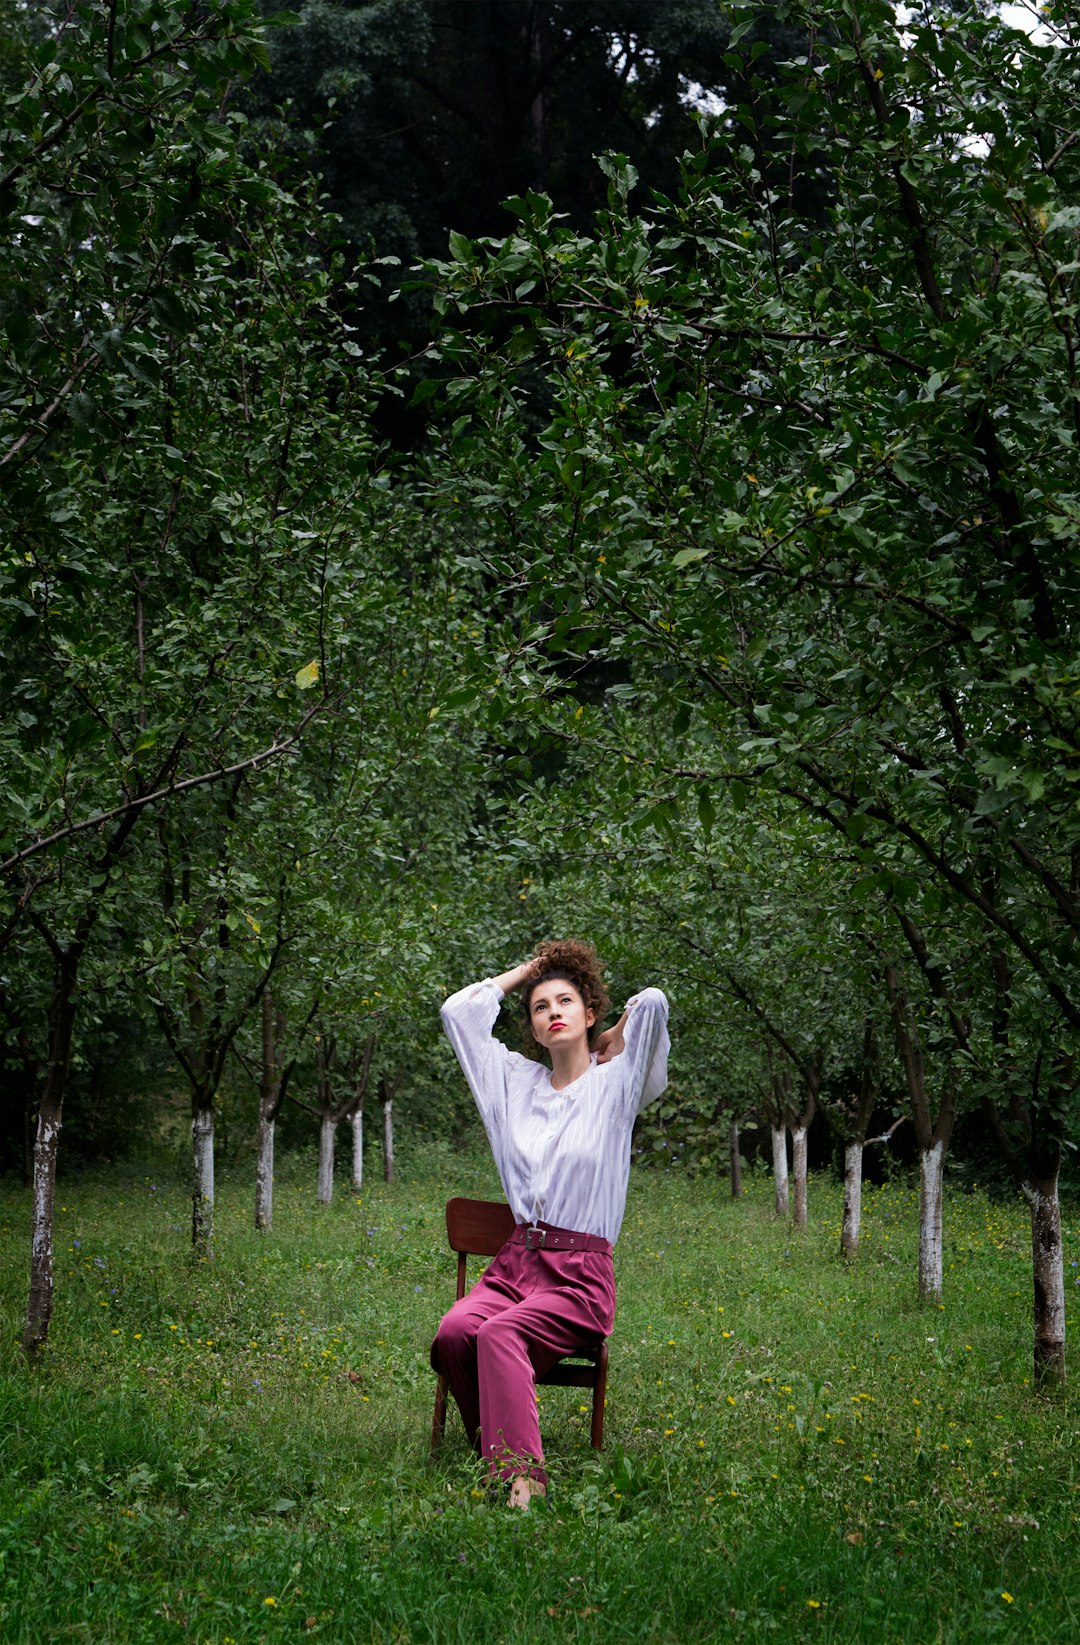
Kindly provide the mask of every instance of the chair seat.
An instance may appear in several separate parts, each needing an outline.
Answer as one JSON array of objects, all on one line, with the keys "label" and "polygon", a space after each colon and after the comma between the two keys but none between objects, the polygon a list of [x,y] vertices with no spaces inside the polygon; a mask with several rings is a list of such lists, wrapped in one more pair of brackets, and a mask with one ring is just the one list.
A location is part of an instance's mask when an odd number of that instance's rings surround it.
[{"label": "chair seat", "polygon": [[570,1360],[561,1361],[536,1380],[542,1385],[590,1387],[595,1385],[597,1370],[597,1360],[593,1359],[585,1363],[578,1364]]}]

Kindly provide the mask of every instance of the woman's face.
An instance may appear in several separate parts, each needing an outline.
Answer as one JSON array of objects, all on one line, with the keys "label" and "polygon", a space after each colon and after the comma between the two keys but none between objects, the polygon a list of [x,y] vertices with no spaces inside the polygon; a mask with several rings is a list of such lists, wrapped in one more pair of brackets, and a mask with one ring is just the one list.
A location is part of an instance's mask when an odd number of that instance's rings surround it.
[{"label": "woman's face", "polygon": [[540,1047],[550,1052],[554,1046],[566,1046],[587,1038],[589,1030],[596,1020],[594,1011],[586,1007],[581,995],[574,985],[565,979],[552,978],[544,980],[533,987],[529,1000],[529,1022],[534,1037]]}]

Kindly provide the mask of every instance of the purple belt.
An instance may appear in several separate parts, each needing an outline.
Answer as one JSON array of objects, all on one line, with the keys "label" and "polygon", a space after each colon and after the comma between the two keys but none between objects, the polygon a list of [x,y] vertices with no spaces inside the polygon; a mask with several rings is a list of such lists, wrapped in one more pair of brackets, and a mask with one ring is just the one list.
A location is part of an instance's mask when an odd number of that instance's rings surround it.
[{"label": "purple belt", "polygon": [[535,1224],[518,1224],[510,1236],[508,1243],[525,1246],[528,1250],[597,1251],[610,1255],[612,1251],[611,1242],[603,1237],[557,1227],[541,1221]]}]

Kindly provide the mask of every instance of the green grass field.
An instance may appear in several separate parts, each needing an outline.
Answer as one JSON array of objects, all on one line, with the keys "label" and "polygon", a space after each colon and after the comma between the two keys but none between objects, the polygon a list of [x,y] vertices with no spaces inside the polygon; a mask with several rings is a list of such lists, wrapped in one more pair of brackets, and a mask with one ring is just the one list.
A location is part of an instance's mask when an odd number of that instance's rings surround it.
[{"label": "green grass field", "polygon": [[[186,1257],[189,1204],[180,1182],[121,1175],[66,1180],[58,1195],[57,1298],[46,1361],[28,1371],[15,1348],[25,1300],[29,1196],[8,1184],[0,1201],[0,1304],[4,1346],[0,1384],[0,1639],[4,1641],[191,1641],[492,1642],[784,1640],[907,1642],[1080,1639],[1080,1448],[1075,1394],[1045,1400],[1031,1387],[1030,1270],[1024,1208],[959,1193],[946,1202],[946,1303],[940,1311],[915,1305],[915,1195],[904,1187],[869,1192],[859,1265],[846,1270],[838,1259],[839,1188],[820,1179],[811,1185],[811,1230],[797,1237],[771,1217],[771,1184],[756,1181],[734,1206],[723,1185],[637,1172],[616,1260],[620,1294],[603,1456],[591,1453],[582,1395],[552,1388],[541,1396],[552,1496],[523,1515],[487,1501],[454,1412],[439,1462],[426,1459],[433,1391],[427,1346],[454,1287],[441,1210],[449,1192],[497,1192],[489,1167],[476,1160],[315,1206],[313,1166],[291,1163],[277,1184],[274,1234],[254,1235],[250,1184],[227,1180],[219,1193],[217,1261],[197,1268]],[[1077,1232],[1067,1225],[1067,1284],[1075,1328]]]}]

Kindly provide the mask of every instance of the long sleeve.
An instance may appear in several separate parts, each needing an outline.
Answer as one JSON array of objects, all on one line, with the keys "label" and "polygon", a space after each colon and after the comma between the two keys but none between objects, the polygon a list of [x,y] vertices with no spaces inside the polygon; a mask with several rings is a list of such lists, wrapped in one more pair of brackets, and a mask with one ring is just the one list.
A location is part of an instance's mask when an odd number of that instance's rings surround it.
[{"label": "long sleeve", "polygon": [[447,999],[440,1010],[442,1023],[487,1128],[499,1123],[504,1105],[505,1073],[503,1065],[510,1054],[491,1032],[499,1014],[502,994],[490,978],[457,991]]},{"label": "long sleeve", "polygon": [[670,1041],[667,1025],[668,1001],[663,991],[657,988],[646,988],[628,1002],[623,1054],[627,1067],[627,1076],[624,1087],[627,1119],[631,1121],[641,1110],[660,1096],[668,1084],[667,1063]]}]

